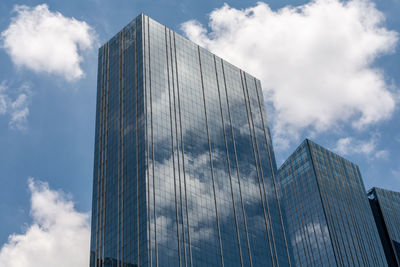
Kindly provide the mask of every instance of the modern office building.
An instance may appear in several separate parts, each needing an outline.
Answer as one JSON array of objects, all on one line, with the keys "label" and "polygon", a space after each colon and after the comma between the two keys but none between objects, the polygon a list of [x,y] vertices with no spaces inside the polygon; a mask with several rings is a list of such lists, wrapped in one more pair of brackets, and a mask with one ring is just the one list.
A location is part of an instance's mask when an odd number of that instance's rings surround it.
[{"label": "modern office building", "polygon": [[90,266],[97,266],[291,266],[275,180],[276,166],[265,109],[260,81],[174,32],[145,15],[140,15],[99,49],[92,220],[91,251]]},{"label": "modern office building", "polygon": [[377,188],[373,188],[368,191],[368,196],[378,230],[387,261],[390,266],[400,266],[400,193],[388,190]]},{"label": "modern office building", "polygon": [[380,242],[379,237],[358,166],[309,140],[305,140],[284,163],[279,170],[279,191],[282,198],[281,205],[286,217],[286,227],[289,245],[293,251],[296,266],[387,266],[384,253]]}]

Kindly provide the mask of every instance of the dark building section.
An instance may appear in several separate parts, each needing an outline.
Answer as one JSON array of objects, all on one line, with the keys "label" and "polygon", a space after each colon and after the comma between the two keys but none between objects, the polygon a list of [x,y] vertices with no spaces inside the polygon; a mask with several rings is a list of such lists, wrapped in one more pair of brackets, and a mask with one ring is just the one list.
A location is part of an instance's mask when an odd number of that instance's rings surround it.
[{"label": "dark building section", "polygon": [[281,203],[284,210],[288,240],[293,252],[296,266],[387,266],[383,249],[380,243],[378,234],[358,166],[332,152],[309,140],[305,140],[279,169],[279,180]]},{"label": "dark building section", "polygon": [[277,171],[265,109],[260,81],[146,16],[142,14],[99,49],[99,57],[93,193],[91,249],[91,267],[110,266],[115,263],[121,266],[291,266],[275,178]]},{"label": "dark building section", "polygon": [[380,237],[389,266],[400,266],[400,193],[398,192],[391,191],[378,188],[373,188],[368,191],[368,196]]},{"label": "dark building section", "polygon": [[[106,258],[102,259],[97,259],[96,266],[114,267],[138,267],[138,265],[137,264],[133,264],[125,263],[120,260],[119,260],[112,258]],[[94,256],[91,251],[90,259],[91,257],[91,260]]]},{"label": "dark building section", "polygon": [[90,266],[114,266],[114,262],[124,266],[142,265],[148,260],[148,240],[147,221],[148,211],[146,207],[147,196],[146,169],[145,111],[143,75],[143,29],[142,18],[138,17],[108,42],[99,49],[95,144],[92,211]]}]

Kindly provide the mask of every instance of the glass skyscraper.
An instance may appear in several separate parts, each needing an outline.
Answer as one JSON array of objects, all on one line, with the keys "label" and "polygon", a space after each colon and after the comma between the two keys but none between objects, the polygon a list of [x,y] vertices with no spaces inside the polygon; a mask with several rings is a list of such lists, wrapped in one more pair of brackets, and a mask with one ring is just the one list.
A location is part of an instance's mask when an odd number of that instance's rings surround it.
[{"label": "glass skyscraper", "polygon": [[286,229],[288,233],[288,242],[293,252],[296,266],[387,266],[384,253],[380,242],[379,237],[358,166],[320,146],[306,139],[284,163],[279,170],[279,182],[282,207],[286,216]]},{"label": "glass skyscraper", "polygon": [[373,188],[368,191],[368,196],[374,216],[375,220],[382,243],[389,266],[400,266],[400,193],[388,190],[377,188]]},{"label": "glass skyscraper", "polygon": [[276,166],[265,109],[260,81],[146,16],[141,14],[99,49],[92,220],[91,251],[90,266],[291,266],[275,178]]}]

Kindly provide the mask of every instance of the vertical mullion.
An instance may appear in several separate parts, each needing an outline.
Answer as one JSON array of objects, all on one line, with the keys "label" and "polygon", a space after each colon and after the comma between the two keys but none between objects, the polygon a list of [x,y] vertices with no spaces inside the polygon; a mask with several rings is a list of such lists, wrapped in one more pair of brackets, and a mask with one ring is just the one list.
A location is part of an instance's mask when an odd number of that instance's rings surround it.
[{"label": "vertical mullion", "polygon": [[[244,72],[241,71],[242,86],[244,101],[245,101],[247,117],[248,121],[249,129],[251,140],[254,159],[255,164],[256,168],[257,176],[259,182],[260,194],[264,215],[265,217],[265,205],[267,208],[267,215],[270,228],[271,232],[271,241],[277,266],[279,266],[278,258],[275,244],[275,240],[273,230],[271,217],[269,203],[268,199],[266,196],[265,186],[263,176],[263,171],[261,165],[257,140],[253,118],[250,97],[248,91],[247,80]],[[266,230],[268,234],[268,225],[266,221]]]},{"label": "vertical mullion", "polygon": [[177,60],[176,47],[176,43],[175,32],[173,32],[174,38],[174,43],[175,63],[176,67],[177,87],[178,107],[179,113],[180,135],[181,142],[182,156],[182,163],[183,171],[184,185],[185,199],[186,219],[188,232],[189,250],[190,262],[190,266],[193,266],[192,255],[191,243],[190,232],[190,223],[188,213],[187,189],[186,186],[186,178],[184,152],[184,141],[182,131],[182,123],[181,112],[180,97],[179,78],[178,80],[179,75],[178,68]]},{"label": "vertical mullion", "polygon": [[[137,265],[140,267],[140,212],[140,208],[139,193],[140,195],[139,186],[139,146],[138,129],[139,131],[138,124],[138,115],[139,111],[138,102],[139,104],[138,97],[139,93],[138,82],[138,65],[137,63],[138,59],[138,55],[137,32],[138,28],[137,23],[137,18],[134,23],[135,23],[134,32],[135,55],[134,59],[135,63],[135,86],[136,96],[135,103],[136,101],[135,118],[135,123],[136,129],[135,133],[136,143],[136,194],[137,194],[136,198],[137,204],[136,202],[137,208],[137,245]],[[141,68],[143,69],[143,60]],[[141,31],[142,36],[144,31]],[[143,20],[141,25],[142,27]]]},{"label": "vertical mullion", "polygon": [[152,88],[151,65],[151,49],[150,38],[151,40],[150,33],[150,26],[149,17],[147,17],[147,23],[148,27],[147,31],[148,37],[148,43],[149,65],[149,92],[150,100],[149,98],[150,106],[150,121],[151,143],[151,148],[152,168],[153,190],[153,205],[154,227],[154,235],[155,251],[155,255],[156,267],[158,267],[158,254],[157,235],[157,231],[156,202],[156,198],[155,173],[155,169],[154,164],[155,166],[154,155],[154,143],[153,120],[153,111]]},{"label": "vertical mullion", "polygon": [[[306,224],[303,219],[303,213],[300,211],[304,211],[303,204],[302,206],[301,195],[299,198],[298,194],[298,190],[294,190],[294,195],[297,202],[300,203],[300,209],[296,203],[296,215],[298,220],[301,224],[301,229],[300,227],[299,231],[302,236],[302,243],[304,255],[308,266],[312,265],[312,262],[310,258],[309,259],[310,255],[309,249],[310,250],[309,246],[307,245],[307,241],[308,233],[305,233],[304,228],[305,227],[307,228]],[[292,172],[293,176],[294,183],[295,183],[297,188],[299,188],[297,184],[297,179],[294,165],[292,159],[289,159],[290,164],[290,171]]]},{"label": "vertical mullion", "polygon": [[142,33],[143,39],[143,56],[144,58],[143,63],[144,83],[144,87],[145,106],[144,110],[145,124],[145,139],[146,169],[146,183],[147,195],[146,199],[147,203],[146,202],[147,210],[147,232],[148,230],[147,237],[148,237],[147,241],[148,257],[149,265],[152,266],[152,252],[151,229],[151,223],[150,200],[150,188],[149,183],[150,179],[149,164],[149,142],[148,131],[149,133],[148,126],[148,108],[147,85],[147,81],[148,77],[146,67],[147,62],[148,58],[147,55],[146,42],[147,38],[146,31],[147,30],[146,23],[146,16],[142,13],[142,19],[143,35]]},{"label": "vertical mullion", "polygon": [[[360,239],[359,232],[359,226],[358,222],[354,218],[353,212],[350,212],[349,216],[348,218],[346,213],[347,221],[349,222],[351,221],[355,231],[350,231],[350,233],[352,240],[353,246],[356,253],[356,255],[355,256],[359,265],[364,265],[365,267],[366,261],[364,261],[364,256],[367,261],[368,261],[368,257],[365,257],[365,246],[363,250],[362,247],[360,243],[359,244]],[[335,157],[338,161],[340,165],[338,166],[340,174],[345,178],[349,178],[347,174],[344,166],[342,161],[339,156],[335,155],[334,154]],[[343,200],[346,201],[346,205],[349,209],[354,210],[352,205],[351,204],[348,195],[345,192]],[[343,184],[342,179],[338,179],[338,178],[335,173],[335,177],[342,186]],[[362,263],[360,261],[357,251],[360,253],[361,257]],[[351,191],[352,189],[350,185],[349,184],[348,187]],[[354,233],[355,237],[353,239],[353,235]]]},{"label": "vertical mullion", "polygon": [[98,157],[98,167],[97,180],[96,211],[96,221],[95,254],[95,267],[99,266],[98,265],[98,261],[97,259],[99,247],[99,223],[101,210],[99,206],[101,202],[100,188],[101,180],[102,150],[103,148],[102,144],[103,136],[102,137],[103,131],[104,99],[104,66],[105,50],[104,45],[101,49],[101,61],[102,65],[101,68],[100,91],[100,105],[98,119],[99,119],[98,132],[98,148],[99,152]]},{"label": "vertical mullion", "polygon": [[[340,232],[344,249],[345,254],[348,262],[352,261],[354,266],[354,261],[350,247],[350,243],[348,239],[347,231],[340,229]],[[330,173],[331,175],[332,176],[333,171],[331,160],[330,161],[326,151],[324,151],[324,161],[326,161],[328,165],[329,171],[327,174],[327,176],[329,176]],[[336,219],[339,220],[339,217],[343,226],[345,225],[345,221],[344,220],[342,215],[341,217],[341,213],[338,217],[338,211],[337,213],[336,205],[332,205],[334,210],[335,216],[336,214]],[[349,257],[346,247],[346,243],[350,251],[350,255]],[[337,195],[336,192],[337,191],[336,188],[333,188],[335,194]],[[332,178],[334,177],[329,177],[328,178]],[[332,187],[329,188],[332,190]]]},{"label": "vertical mullion", "polygon": [[[325,217],[328,228],[329,235],[331,244],[334,254],[335,260],[337,265],[340,265],[340,263],[344,266],[343,260],[339,253],[340,251],[340,247],[339,242],[337,239],[337,235],[336,231],[333,226],[333,219],[331,213],[329,213],[329,217],[328,219],[328,214],[326,211],[327,208],[330,212],[330,205],[327,199],[326,198],[325,187],[319,183],[317,169],[319,166],[319,162],[318,158],[314,159],[310,144],[309,144],[308,140],[306,140],[307,150],[309,154],[311,160],[312,166],[316,181],[320,197],[324,215]],[[327,201],[326,202],[325,204],[323,200]],[[330,232],[332,232],[333,230],[334,234]],[[334,245],[336,242],[336,246]]]},{"label": "vertical mullion", "polygon": [[[171,145],[171,150],[173,166],[174,189],[175,205],[176,226],[177,234],[177,244],[178,252],[179,266],[181,266],[181,254],[180,245],[179,224],[178,215],[177,196],[176,181],[175,164],[174,145],[172,115],[171,97],[170,78],[169,62],[168,53],[168,46],[167,31],[166,27],[164,27],[165,33],[166,55],[167,68],[168,78],[168,87],[169,107],[170,123]],[[173,70],[171,65],[171,69],[172,79],[173,81]],[[172,52],[171,54],[171,59],[172,57]]]},{"label": "vertical mullion", "polygon": [[211,174],[213,189],[214,203],[215,207],[216,219],[218,234],[220,252],[221,262],[221,266],[224,267],[223,254],[221,236],[220,231],[220,227],[218,215],[218,211],[217,204],[215,186],[214,175],[212,155],[210,138],[209,131],[207,113],[204,84],[203,77],[201,59],[200,52],[200,48],[199,46],[197,47],[198,53],[199,62],[200,70],[201,82],[203,97],[203,101],[205,117],[206,128],[208,144],[209,152],[209,158],[210,162]]},{"label": "vertical mullion", "polygon": [[231,170],[231,167],[229,157],[229,152],[226,133],[225,126],[224,118],[222,109],[222,105],[220,89],[217,70],[216,59],[215,55],[213,56],[215,69],[217,87],[218,91],[218,95],[220,110],[222,126],[223,130],[225,147],[226,157],[228,168],[228,172],[230,184],[231,194],[232,199],[236,230],[240,260],[241,266],[243,267],[243,259],[241,246],[240,241],[240,236],[236,211],[236,206],[233,189]]},{"label": "vertical mullion", "polygon": [[262,111],[260,97],[258,91],[258,87],[255,79],[254,78],[255,85],[255,89],[257,97],[258,104],[260,112],[261,121],[262,123],[265,140],[269,159],[269,163],[272,175],[272,179],[274,186],[275,195],[278,203],[278,210],[279,212],[282,229],[285,245],[289,266],[292,266],[291,262],[289,250],[287,242],[287,236],[286,238],[285,228],[282,216],[282,210],[281,212],[280,202],[277,189],[277,184],[276,182],[274,170],[272,162],[272,154],[270,150],[270,147],[268,143],[267,135],[266,130],[266,126],[264,122],[263,112]]},{"label": "vertical mullion", "polygon": [[[177,106],[176,102],[180,103],[176,99],[175,88],[173,88],[173,102],[174,108],[175,128],[175,132],[177,156],[178,172],[179,187],[180,201],[180,209],[182,225],[181,224],[182,230],[182,235],[183,255],[185,266],[187,266],[187,256],[185,240],[186,240],[185,236],[184,213],[183,209],[182,188],[182,180],[184,180],[184,186],[185,200],[187,200],[186,193],[186,180],[181,178],[180,152],[179,145],[178,132],[182,133],[182,128],[181,126],[179,130],[178,128],[178,121],[176,108]],[[182,166],[184,166],[184,154],[183,152],[181,153],[182,157]],[[181,139],[181,147],[183,151],[183,139]],[[187,219],[187,224],[188,222],[188,218],[187,205],[186,207]],[[178,86],[178,72],[177,75],[177,89],[179,89]],[[190,229],[188,224],[187,228],[188,234],[190,230]],[[177,65],[176,67],[176,73],[177,71]],[[178,91],[177,93],[177,94],[179,98]],[[171,59],[172,57],[172,52],[171,54]],[[185,173],[182,174],[185,175]],[[176,58],[176,53],[175,56]]]},{"label": "vertical mullion", "polygon": [[230,110],[230,104],[229,100],[228,91],[226,84],[225,70],[224,67],[223,60],[221,60],[222,69],[224,80],[224,86],[228,110],[228,116],[229,118],[231,135],[235,158],[236,171],[238,180],[240,199],[243,217],[244,224],[246,235],[246,239],[248,250],[250,263],[252,266],[250,248],[250,244],[248,236],[248,231],[246,213],[245,211],[243,199],[241,187],[240,176],[239,166],[237,154],[236,143],[233,128],[232,118]]},{"label": "vertical mullion", "polygon": [[125,178],[124,167],[125,166],[124,161],[124,127],[125,127],[124,120],[125,119],[124,112],[124,104],[125,100],[124,96],[125,88],[125,81],[124,83],[125,74],[125,31],[123,31],[122,40],[122,80],[121,103],[121,141],[122,139],[121,148],[122,146],[121,153],[121,158],[122,156],[121,165],[121,170],[122,174],[121,177],[122,179],[121,184],[122,186],[121,191],[122,189],[121,196],[121,218],[122,216],[121,223],[122,223],[121,228],[121,261],[124,266],[124,248],[123,244],[124,240],[124,191],[125,193],[124,182]]},{"label": "vertical mullion", "polygon": [[[289,204],[291,200],[286,197],[289,193],[289,192],[293,192],[291,188],[290,188],[292,185],[292,183],[288,183],[282,190],[284,190],[283,195],[284,197],[285,195],[286,202],[288,207],[290,207],[294,206],[296,211],[297,219],[299,221],[297,212],[298,208],[296,204],[292,205]],[[299,260],[298,261],[301,267],[302,265],[302,263],[300,257],[300,253],[297,242],[295,242],[295,246],[297,254],[295,255],[297,256]],[[287,217],[287,220],[289,220],[288,224],[291,226],[295,224],[296,223],[292,216],[293,215],[291,215]],[[293,169],[289,167],[287,171],[286,169],[285,172],[289,172],[287,176],[292,175],[294,178],[294,172],[291,170]],[[289,227],[289,231],[295,229],[293,226],[291,230]],[[289,187],[289,190],[287,190],[287,187]],[[290,166],[290,164],[287,165]]]}]

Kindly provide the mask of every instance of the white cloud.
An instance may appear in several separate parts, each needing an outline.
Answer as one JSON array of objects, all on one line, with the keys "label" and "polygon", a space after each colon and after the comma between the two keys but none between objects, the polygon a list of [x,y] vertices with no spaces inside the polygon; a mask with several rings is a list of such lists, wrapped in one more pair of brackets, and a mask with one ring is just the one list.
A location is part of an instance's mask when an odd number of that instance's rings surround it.
[{"label": "white cloud", "polygon": [[[175,227],[176,229],[175,208],[175,200],[172,198],[165,198],[165,195],[170,196],[175,196],[175,190],[174,186],[184,188],[186,183],[186,188],[195,188],[196,193],[191,193],[187,195],[188,214],[190,225],[190,236],[192,244],[196,244],[200,241],[211,241],[213,236],[216,236],[213,225],[216,221],[215,213],[208,213],[200,212],[207,207],[214,208],[214,191],[210,173],[208,157],[208,150],[201,154],[200,150],[198,155],[185,155],[185,165],[188,170],[195,170],[185,176],[186,181],[181,180],[181,185],[178,180],[176,183],[168,177],[173,177],[174,170],[173,165],[173,159],[169,158],[162,162],[156,162],[155,170],[163,170],[164,179],[158,179],[155,185],[157,191],[162,191],[163,195],[156,194],[156,201],[159,212],[157,215],[157,230],[160,234],[157,237],[157,241],[161,244],[176,240]],[[229,179],[229,174],[221,167],[214,166],[215,188],[215,193],[219,200],[218,208],[226,204],[226,208],[218,210],[218,217],[220,224],[230,224],[234,220],[230,202],[232,197]],[[241,190],[244,204],[248,206],[255,206],[259,205],[260,198],[258,186],[253,180],[256,176],[255,171],[250,165],[245,164],[241,167],[242,171],[248,168],[247,173],[240,171]],[[247,214],[247,219],[253,223],[257,223],[261,227],[265,227],[265,223],[264,218],[258,218],[258,214]],[[223,158],[223,152],[217,151],[213,151],[216,158]],[[273,197],[274,192],[266,192],[268,198]],[[151,218],[151,224],[154,224],[154,218]],[[234,180],[234,190],[237,185]],[[183,226],[179,222],[179,228]],[[235,194],[236,202],[238,196]],[[240,213],[239,207],[236,207]],[[148,169],[152,169],[151,165]]]},{"label": "white cloud", "polygon": [[392,169],[391,172],[394,177],[395,178],[400,181],[400,169]]},{"label": "white cloud", "polygon": [[329,232],[328,228],[326,224],[322,225],[322,227],[320,223],[313,222],[309,222],[304,226],[299,229],[297,229],[292,238],[292,243],[293,247],[295,247],[299,244],[309,242],[314,249],[318,249],[318,246],[324,246],[324,243],[329,245]]},{"label": "white cloud", "polygon": [[8,91],[8,87],[4,81],[0,85],[0,115],[9,115],[10,119],[9,124],[10,128],[19,130],[24,131],[27,127],[27,118],[29,114],[29,105],[31,101],[31,97],[32,93],[29,84],[24,84],[12,92]]},{"label": "white cloud", "polygon": [[209,19],[209,31],[196,21],[188,21],[182,24],[182,29],[189,39],[203,46],[261,79],[266,100],[272,102],[274,109],[273,125],[275,141],[281,145],[288,144],[288,140],[296,140],[300,131],[307,129],[315,133],[329,130],[341,123],[350,123],[354,128],[359,129],[390,117],[395,109],[395,93],[385,81],[383,72],[372,65],[375,59],[382,55],[393,52],[398,39],[398,33],[386,29],[383,25],[384,15],[376,9],[372,2],[365,0],[340,1],[336,0],[316,0],[298,7],[288,6],[276,11],[271,10],[267,3],[259,2],[256,6],[241,10],[232,8],[226,4],[222,7],[211,12]]},{"label": "white cloud", "polygon": [[357,153],[370,154],[375,148],[375,143],[369,141],[365,142],[359,141],[354,141],[352,137],[348,137],[344,138],[338,139],[335,150],[336,151],[344,155],[347,155],[353,153]]},{"label": "white cloud", "polygon": [[21,130],[22,130],[26,129],[27,121],[27,117],[29,114],[29,110],[28,106],[30,101],[30,91],[29,87],[25,86],[24,85],[25,91],[25,92],[19,94],[15,101],[12,101],[9,106],[10,106],[10,116],[11,116],[9,124],[11,128],[15,128]]},{"label": "white cloud", "polygon": [[388,150],[380,150],[375,153],[375,157],[379,159],[388,159],[389,155],[390,154]]},{"label": "white cloud", "polygon": [[81,51],[92,48],[95,42],[95,34],[91,27],[84,21],[79,21],[74,18],[70,18],[64,17],[60,12],[51,12],[46,4],[42,4],[35,7],[30,7],[22,5],[16,5],[14,9],[16,16],[11,19],[11,23],[7,29],[0,34],[3,39],[3,47],[11,57],[12,61],[18,66],[26,67],[37,72],[45,72],[62,76],[68,80],[74,80],[82,77],[84,74],[80,66],[82,60]]},{"label": "white cloud", "polygon": [[377,144],[379,136],[376,134],[371,136],[370,140],[362,140],[356,139],[352,137],[348,137],[342,138],[337,141],[336,146],[334,150],[342,155],[361,154],[371,157],[372,156],[379,159],[386,159],[389,155],[389,151],[385,150],[377,150]]},{"label": "white cloud", "polygon": [[81,267],[88,266],[89,262],[89,242],[90,230],[88,222],[88,214],[77,212],[74,208],[73,202],[60,191],[54,191],[50,189],[47,183],[39,182],[29,179],[29,188],[31,192],[31,214],[33,218],[33,223],[29,226],[24,234],[14,234],[10,235],[7,243],[3,245],[0,251],[0,266],[15,267],[38,267],[49,266],[68,267],[72,266]]},{"label": "white cloud", "polygon": [[5,93],[6,87],[3,81],[3,83],[0,84],[0,115],[5,114],[7,110],[7,95]]}]

